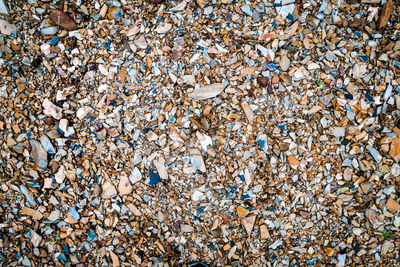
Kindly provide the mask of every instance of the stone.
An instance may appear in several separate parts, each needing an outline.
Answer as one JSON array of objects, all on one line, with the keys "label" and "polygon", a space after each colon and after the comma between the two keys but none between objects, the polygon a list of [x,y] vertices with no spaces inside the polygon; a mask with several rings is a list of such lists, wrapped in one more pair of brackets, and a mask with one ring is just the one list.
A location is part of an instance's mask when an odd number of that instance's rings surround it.
[{"label": "stone", "polygon": [[168,32],[170,29],[171,31],[172,25],[173,24],[167,23],[166,24],[162,24],[158,25],[156,29],[155,30],[156,32],[160,34],[164,34]]},{"label": "stone", "polygon": [[280,62],[279,60],[279,65],[282,71],[286,71],[288,70],[290,66],[290,62],[289,58],[285,55],[284,54],[281,58]]},{"label": "stone", "polygon": [[142,175],[140,171],[137,167],[134,167],[134,168],[129,177],[129,179],[133,185],[138,182],[142,179]]},{"label": "stone", "polygon": [[103,199],[108,199],[113,197],[117,195],[117,191],[114,186],[112,182],[107,180],[103,185],[102,188],[102,195],[101,195]]},{"label": "stone", "polygon": [[196,90],[192,93],[190,95],[191,98],[198,100],[203,100],[207,99],[212,98],[220,94],[227,86],[227,84],[225,83],[215,83],[200,88]]},{"label": "stone", "polygon": [[35,248],[39,247],[40,243],[42,239],[42,238],[39,234],[32,230],[29,230],[29,238],[32,244]]},{"label": "stone", "polygon": [[47,116],[53,117],[55,119],[60,120],[62,117],[62,109],[59,107],[53,104],[50,100],[46,98],[43,102],[44,114]]},{"label": "stone", "polygon": [[63,183],[66,176],[66,174],[64,166],[61,166],[58,170],[56,174],[55,173],[55,178],[56,182],[60,184]]},{"label": "stone", "polygon": [[381,13],[378,21],[377,28],[380,29],[384,28],[388,23],[391,15],[394,9],[394,3],[392,0],[388,0],[381,10]]},{"label": "stone", "polygon": [[390,148],[389,154],[397,163],[400,159],[400,139],[396,138],[395,137],[392,141]]},{"label": "stone", "polygon": [[248,235],[251,235],[251,233],[253,229],[255,223],[256,217],[255,215],[247,217],[241,219],[243,225]]},{"label": "stone", "polygon": [[65,29],[65,30],[72,31],[77,29],[77,26],[74,20],[65,13],[61,11],[57,10],[55,11],[53,11],[49,16],[50,20],[51,20],[59,26]]},{"label": "stone", "polygon": [[389,197],[386,203],[386,208],[387,208],[389,212],[394,213],[396,213],[400,208],[400,204],[392,198],[390,197]]},{"label": "stone", "polygon": [[243,110],[248,120],[249,124],[253,124],[254,120],[254,114],[252,110],[247,102],[243,101],[241,104]]},{"label": "stone", "polygon": [[46,134],[43,134],[40,138],[40,140],[41,144],[46,151],[47,153],[51,154],[55,154],[56,152],[56,151],[50,140]]},{"label": "stone", "polygon": [[291,154],[288,158],[288,160],[289,164],[292,168],[297,169],[297,168],[300,164],[300,162],[293,156]]},{"label": "stone", "polygon": [[77,111],[76,114],[77,118],[81,120],[84,119],[87,115],[92,109],[91,107],[85,106],[84,107],[80,107]]},{"label": "stone", "polygon": [[68,131],[68,120],[66,119],[61,119],[59,123],[59,127],[60,129],[63,133],[67,133]]},{"label": "stone", "polygon": [[348,24],[350,28],[355,28],[361,25],[362,22],[361,19],[356,19],[349,21],[349,24]]},{"label": "stone", "polygon": [[48,164],[47,157],[47,153],[46,151],[41,144],[41,143],[35,140],[30,140],[31,150],[31,156],[37,166],[43,169],[46,169]]},{"label": "stone", "polygon": [[128,177],[125,173],[122,173],[120,176],[120,180],[118,188],[120,196],[121,195],[126,195],[131,193],[133,189],[133,188]]},{"label": "stone", "polygon": [[263,239],[270,239],[270,237],[268,229],[266,225],[261,225],[260,228],[260,238]]},{"label": "stone", "polygon": [[8,23],[6,20],[0,19],[0,33],[6,35],[12,35],[12,34],[16,35],[16,33],[17,29],[15,25]]},{"label": "stone", "polygon": [[185,233],[188,233],[193,231],[194,229],[191,225],[185,224],[181,224],[181,231]]},{"label": "stone", "polygon": [[262,87],[264,87],[268,86],[269,82],[269,79],[264,76],[260,76],[258,77],[257,78],[257,83]]},{"label": "stone", "polygon": [[110,251],[110,257],[112,261],[112,266],[115,267],[119,267],[120,265],[119,257],[112,251]]},{"label": "stone", "polygon": [[250,212],[249,210],[243,207],[239,206],[237,208],[237,213],[239,218],[243,218],[247,216]]},{"label": "stone", "polygon": [[192,149],[190,150],[191,160],[192,165],[196,170],[200,170],[201,172],[205,172],[207,171],[203,158],[199,149]]}]

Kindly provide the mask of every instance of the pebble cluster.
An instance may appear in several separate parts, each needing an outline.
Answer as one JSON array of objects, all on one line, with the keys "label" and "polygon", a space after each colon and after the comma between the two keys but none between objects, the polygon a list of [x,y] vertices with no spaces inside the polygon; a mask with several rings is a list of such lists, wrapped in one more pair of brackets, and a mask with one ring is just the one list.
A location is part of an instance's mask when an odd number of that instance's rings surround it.
[{"label": "pebble cluster", "polygon": [[1,10],[0,38],[0,266],[202,266],[294,266],[315,265],[360,266],[397,265],[400,260],[400,38],[400,7],[398,1],[388,0],[239,0],[115,0],[103,1],[9,0]]}]

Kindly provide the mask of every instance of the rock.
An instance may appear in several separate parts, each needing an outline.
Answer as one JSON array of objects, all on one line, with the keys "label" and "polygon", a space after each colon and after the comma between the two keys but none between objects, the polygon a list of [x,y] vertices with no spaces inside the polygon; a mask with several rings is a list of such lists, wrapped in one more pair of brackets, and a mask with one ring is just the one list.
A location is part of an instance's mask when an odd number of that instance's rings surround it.
[{"label": "rock", "polygon": [[300,162],[293,156],[291,154],[288,158],[288,160],[289,164],[292,168],[297,169],[297,168],[300,164]]},{"label": "rock", "polygon": [[392,213],[396,213],[400,208],[400,204],[396,201],[390,197],[389,197],[386,203],[386,208]]},{"label": "rock", "polygon": [[244,218],[242,218],[242,223],[244,227],[245,228],[248,235],[251,235],[251,233],[253,229],[255,223],[256,217],[255,215],[252,216]]},{"label": "rock", "polygon": [[0,19],[0,33],[6,35],[16,35],[17,30],[16,26],[7,22],[6,20]]},{"label": "rock", "polygon": [[36,164],[38,166],[43,169],[46,169],[48,164],[47,159],[47,153],[46,151],[41,144],[41,143],[35,140],[30,140],[30,144],[32,148],[31,151],[31,156]]},{"label": "rock", "polygon": [[53,11],[49,16],[50,20],[51,20],[59,26],[69,31],[72,31],[77,29],[77,26],[73,19],[70,17],[65,13],[61,11],[55,10],[57,11]]},{"label": "rock", "polygon": [[380,163],[382,161],[382,157],[378,151],[374,148],[372,146],[368,146],[365,148],[367,148],[369,152],[377,163]]},{"label": "rock", "polygon": [[361,19],[356,19],[349,21],[348,26],[351,28],[355,28],[361,25],[362,22]]},{"label": "rock", "polygon": [[391,246],[392,246],[392,242],[388,240],[385,240],[382,246],[382,255],[386,255],[388,252]]},{"label": "rock", "polygon": [[128,176],[124,173],[123,172],[120,176],[120,180],[118,188],[119,192],[120,195],[124,195],[129,194],[132,192],[133,188],[129,180]]},{"label": "rock", "polygon": [[0,14],[2,14],[9,15],[8,10],[3,0],[0,0]]},{"label": "rock", "polygon": [[165,0],[149,0],[149,2],[157,4],[161,3]]},{"label": "rock", "polygon": [[58,27],[56,26],[51,26],[53,27],[49,27],[43,28],[40,30],[43,36],[44,35],[55,35],[57,32],[58,31]]},{"label": "rock", "polygon": [[156,174],[150,171],[149,174],[149,178],[148,185],[154,185],[160,182],[161,182],[161,181],[160,177]]},{"label": "rock", "polygon": [[154,161],[154,164],[161,179],[166,179],[164,180],[168,179],[168,175],[167,170],[164,163],[158,160],[159,161]]},{"label": "rock", "polygon": [[29,237],[32,244],[35,248],[39,247],[40,243],[42,239],[42,237],[34,231],[33,230],[29,230]]},{"label": "rock", "polygon": [[194,229],[191,225],[183,224],[181,224],[181,231],[185,233],[192,232]]},{"label": "rock", "polygon": [[191,161],[192,165],[196,170],[200,170],[202,172],[206,172],[206,167],[203,158],[199,149],[191,149],[190,151],[191,157]]},{"label": "rock", "polygon": [[191,196],[192,201],[199,201],[203,198],[204,194],[204,193],[198,190],[195,190],[192,194],[192,198]]},{"label": "rock", "polygon": [[392,141],[390,148],[389,154],[397,163],[400,159],[400,139],[396,138],[395,137]]},{"label": "rock", "polygon": [[47,135],[45,134],[43,134],[40,138],[40,140],[41,144],[46,151],[47,153],[51,154],[55,154],[56,152],[56,151]]},{"label": "rock", "polygon": [[254,120],[254,114],[252,110],[247,102],[243,101],[241,104],[243,110],[248,120],[249,124],[253,124]]},{"label": "rock", "polygon": [[345,135],[345,128],[343,127],[335,127],[331,128],[331,133],[334,137],[338,138],[340,137],[344,137]]},{"label": "rock", "polygon": [[330,247],[326,247],[325,249],[324,247],[325,253],[329,256],[333,256],[336,252],[336,250]]},{"label": "rock", "polygon": [[134,167],[134,168],[130,176],[129,175],[129,179],[133,185],[142,179],[142,175],[140,171],[137,167]]},{"label": "rock", "polygon": [[102,188],[102,198],[106,199],[111,198],[117,195],[117,191],[114,186],[112,182],[107,180],[103,185]]},{"label": "rock", "polygon": [[63,182],[65,178],[66,174],[64,166],[61,166],[58,170],[56,174],[55,173],[55,178],[56,182],[60,184],[63,183]]},{"label": "rock", "polygon": [[257,79],[258,84],[262,87],[264,87],[268,86],[269,82],[269,79],[264,76],[259,76]]},{"label": "rock", "polygon": [[227,86],[227,84],[225,83],[214,83],[216,84],[212,84],[199,88],[200,89],[194,91],[190,96],[190,97],[195,99],[198,100],[203,100],[207,99],[212,98],[220,94]]},{"label": "rock", "polygon": [[59,107],[55,105],[49,100],[46,98],[43,102],[44,114],[47,116],[53,117],[55,119],[60,120],[62,117],[62,109]]},{"label": "rock", "polygon": [[66,119],[61,119],[59,123],[59,127],[60,129],[63,133],[67,133],[68,131],[68,120]]},{"label": "rock", "polygon": [[164,34],[168,32],[172,27],[172,24],[168,23],[164,24],[162,24],[158,25],[156,29],[155,28],[155,32],[159,33],[160,34]]},{"label": "rock", "polygon": [[387,25],[389,21],[392,11],[393,13],[394,7],[394,3],[392,0],[388,0],[384,6],[383,7],[378,21],[377,28],[380,29],[381,29]]},{"label": "rock", "polygon": [[269,239],[270,237],[267,226],[265,225],[261,225],[260,228],[260,238],[263,239]]},{"label": "rock", "polygon": [[84,107],[80,107],[77,111],[76,114],[77,118],[81,120],[86,117],[86,116],[92,109],[91,107],[85,106]]},{"label": "rock", "polygon": [[119,257],[112,251],[110,251],[110,257],[112,261],[112,266],[115,267],[119,267],[120,265]]},{"label": "rock", "polygon": [[144,36],[141,36],[141,37],[135,40],[134,43],[135,45],[141,49],[145,50],[147,47],[147,42]]},{"label": "rock", "polygon": [[250,212],[249,210],[240,206],[238,206],[237,209],[237,213],[239,218],[243,218],[247,216]]},{"label": "rock", "polygon": [[53,222],[58,220],[60,217],[60,212],[59,210],[55,210],[51,212],[47,219]]},{"label": "rock", "polygon": [[279,60],[279,65],[282,71],[286,71],[288,70],[290,66],[290,62],[289,58],[285,55],[284,54],[281,58],[280,62]]}]

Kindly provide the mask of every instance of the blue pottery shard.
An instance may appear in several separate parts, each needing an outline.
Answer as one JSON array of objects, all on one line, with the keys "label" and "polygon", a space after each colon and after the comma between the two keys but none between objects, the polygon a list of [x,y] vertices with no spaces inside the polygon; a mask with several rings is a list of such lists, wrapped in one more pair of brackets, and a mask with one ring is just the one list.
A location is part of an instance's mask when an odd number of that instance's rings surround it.
[{"label": "blue pottery shard", "polygon": [[93,241],[96,237],[96,234],[94,230],[91,230],[88,235],[86,241],[89,242]]},{"label": "blue pottery shard", "polygon": [[161,181],[160,177],[156,174],[152,172],[149,172],[149,180],[148,185],[154,185],[160,182],[161,182]]},{"label": "blue pottery shard", "polygon": [[80,215],[79,214],[76,210],[75,208],[71,207],[69,209],[68,215],[72,217],[74,220],[78,221],[80,219]]}]

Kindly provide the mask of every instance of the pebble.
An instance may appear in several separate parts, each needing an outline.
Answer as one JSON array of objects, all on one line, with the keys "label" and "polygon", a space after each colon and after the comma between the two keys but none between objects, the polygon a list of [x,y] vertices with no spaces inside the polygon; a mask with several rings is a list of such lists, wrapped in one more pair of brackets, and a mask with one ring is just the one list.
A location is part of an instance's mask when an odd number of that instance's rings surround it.
[{"label": "pebble", "polygon": [[223,83],[214,83],[216,84],[211,84],[200,88],[194,91],[191,95],[192,98],[198,100],[203,100],[215,97],[221,93],[227,86],[227,84]]},{"label": "pebble", "polygon": [[31,153],[30,154],[33,160],[37,166],[43,169],[46,169],[48,165],[47,157],[47,153],[39,141],[34,140],[30,140],[31,149]]},{"label": "pebble", "polygon": [[117,1],[99,2],[85,1],[67,2],[28,0],[25,5],[7,5],[8,15],[0,18],[0,98],[2,102],[0,120],[0,171],[2,175],[0,215],[0,259],[7,266],[63,265],[70,266],[270,266],[359,266],[396,265],[399,257],[397,233],[400,225],[398,192],[400,132],[399,116],[398,39],[399,8],[394,1],[336,1],[326,0],[304,1],[285,0],[265,1]]}]

